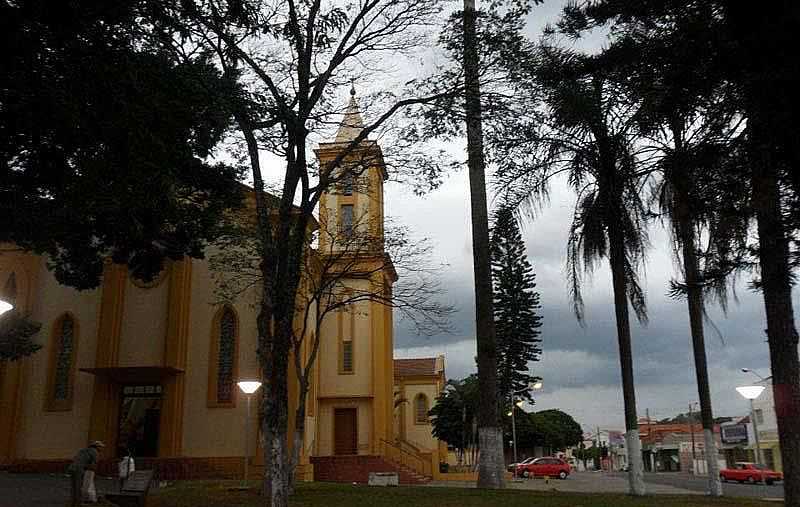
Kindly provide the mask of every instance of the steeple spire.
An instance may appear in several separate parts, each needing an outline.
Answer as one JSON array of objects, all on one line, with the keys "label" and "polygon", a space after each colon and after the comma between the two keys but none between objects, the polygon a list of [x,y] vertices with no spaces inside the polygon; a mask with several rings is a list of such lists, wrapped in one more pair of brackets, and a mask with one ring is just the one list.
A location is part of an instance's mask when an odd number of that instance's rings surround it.
[{"label": "steeple spire", "polygon": [[364,126],[363,122],[355,96],[356,92],[353,84],[351,82],[350,96],[350,100],[339,128],[334,142],[339,143],[344,143],[353,141],[363,130]]}]

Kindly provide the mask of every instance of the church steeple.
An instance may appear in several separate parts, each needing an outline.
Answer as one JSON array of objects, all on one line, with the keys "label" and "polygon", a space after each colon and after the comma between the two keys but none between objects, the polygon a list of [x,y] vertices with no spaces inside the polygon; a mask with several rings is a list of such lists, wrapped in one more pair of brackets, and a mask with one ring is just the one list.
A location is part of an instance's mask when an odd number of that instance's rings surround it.
[{"label": "church steeple", "polygon": [[[371,243],[377,252],[383,252],[384,216],[383,186],[387,176],[382,150],[375,140],[363,139],[354,147],[347,146],[364,132],[364,124],[354,89],[351,85],[349,100],[334,140],[321,143],[316,151],[321,168],[334,161],[339,165],[329,168],[334,181],[320,198],[320,250],[330,249],[353,248],[355,242],[347,242],[347,238],[358,236],[372,239]],[[346,150],[345,156],[336,160]],[[364,245],[360,244],[359,248],[363,249]]]},{"label": "church steeple", "polygon": [[356,93],[354,85],[351,85],[350,96],[350,100],[345,112],[344,118],[340,125],[334,142],[339,143],[344,143],[353,141],[363,131],[364,127],[358,104],[355,97]]}]

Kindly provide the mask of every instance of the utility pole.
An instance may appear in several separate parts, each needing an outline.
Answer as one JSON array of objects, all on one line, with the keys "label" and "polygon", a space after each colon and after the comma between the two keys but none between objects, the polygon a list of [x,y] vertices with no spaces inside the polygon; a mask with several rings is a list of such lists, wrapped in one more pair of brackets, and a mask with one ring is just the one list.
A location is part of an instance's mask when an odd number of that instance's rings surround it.
[{"label": "utility pole", "polygon": [[761,464],[761,453],[757,421],[754,406],[753,399],[750,399],[751,416],[755,440],[756,447],[755,458],[756,464]]},{"label": "utility pole", "polygon": [[694,474],[695,470],[696,458],[695,442],[694,429],[693,415],[692,408],[693,403],[689,403],[689,419],[691,439],[692,449],[692,473]]},{"label": "utility pole", "polygon": [[603,470],[602,455],[602,451],[600,433],[600,429],[598,425],[596,429],[597,440],[598,456],[599,456],[598,461],[600,468],[601,472]]},{"label": "utility pole", "polygon": [[462,432],[461,465],[463,465],[466,460],[466,445],[467,431],[468,431],[466,422],[467,420],[466,405],[462,398]]},{"label": "utility pole", "polygon": [[[516,465],[518,463],[517,452],[516,428],[515,423],[515,397],[512,392],[511,401],[512,401],[511,408],[512,435],[513,443],[513,463]],[[516,467],[514,471],[514,475],[516,478]]]}]

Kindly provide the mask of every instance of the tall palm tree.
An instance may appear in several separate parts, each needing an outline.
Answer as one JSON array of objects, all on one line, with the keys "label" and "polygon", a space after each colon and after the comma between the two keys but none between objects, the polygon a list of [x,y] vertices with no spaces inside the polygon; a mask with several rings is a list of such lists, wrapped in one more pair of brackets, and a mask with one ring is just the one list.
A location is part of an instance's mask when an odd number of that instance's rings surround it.
[{"label": "tall palm tree", "polygon": [[576,316],[583,323],[584,312],[581,285],[584,272],[592,271],[601,260],[607,259],[611,270],[625,412],[626,440],[630,468],[629,487],[630,494],[641,495],[645,493],[634,384],[629,305],[642,323],[647,321],[645,297],[637,279],[647,246],[646,215],[642,187],[650,169],[642,166],[635,150],[635,126],[633,108],[625,102],[619,86],[603,70],[604,55],[591,56],[543,45],[529,57],[531,84],[528,93],[539,94],[545,111],[543,117],[530,120],[521,119],[510,124],[502,147],[507,153],[505,161],[500,163],[496,175],[501,188],[506,191],[511,202],[519,202],[527,211],[533,211],[546,197],[550,181],[559,174],[565,174],[578,197],[566,249],[571,292]]},{"label": "tall palm tree", "polygon": [[[800,227],[797,210],[798,196],[800,192],[798,134],[795,112],[798,108],[798,95],[786,84],[797,82],[800,77],[800,65],[797,59],[787,57],[786,48],[791,46],[800,16],[796,1],[773,2],[769,9],[753,10],[748,2],[689,0],[670,2],[644,0],[602,0],[577,6],[569,5],[567,19],[558,25],[573,34],[614,21],[637,20],[657,29],[660,22],[676,20],[676,14],[685,12],[695,19],[710,45],[693,47],[697,54],[705,54],[721,67],[725,77],[739,92],[736,103],[746,117],[747,125],[743,154],[745,162],[737,173],[750,187],[748,192],[758,227],[758,258],[761,277],[759,287],[763,292],[779,437],[786,481],[785,494],[787,505],[800,505],[800,399],[800,358],[792,298],[792,287],[797,258],[793,256],[792,247]],[[713,14],[708,24],[707,12]]]},{"label": "tall palm tree", "polygon": [[[706,293],[712,290],[721,304],[726,306],[726,280],[739,264],[730,256],[743,252],[747,237],[747,214],[741,212],[744,206],[733,211],[733,203],[743,204],[744,192],[726,193],[726,177],[722,172],[723,164],[716,164],[727,156],[716,149],[725,146],[692,145],[683,121],[677,121],[669,130],[672,142],[660,162],[663,177],[656,193],[662,213],[670,220],[674,250],[681,263],[684,278],[682,282],[673,282],[673,294],[686,297],[691,335],[708,473],[708,494],[721,497],[722,489],[719,477],[718,453],[714,436],[714,420],[709,385],[704,326]],[[700,241],[703,236],[707,237],[708,247],[704,250]],[[702,158],[710,156],[711,166],[704,164]],[[733,186],[740,189],[740,179]],[[731,197],[723,203],[721,196]],[[712,195],[716,190],[722,190],[720,194]],[[710,155],[705,150],[715,152]]]},{"label": "tall palm tree", "polygon": [[710,291],[725,308],[729,275],[741,264],[738,258],[746,249],[749,215],[745,212],[747,191],[742,179],[730,177],[726,167],[741,130],[741,115],[732,105],[730,87],[725,82],[713,58],[712,39],[708,37],[709,26],[718,22],[711,8],[679,10],[672,16],[648,24],[632,18],[618,23],[615,39],[607,52],[616,54],[615,63],[628,95],[638,103],[637,122],[645,138],[644,142],[653,150],[661,176],[654,193],[663,216],[669,220],[674,252],[682,267],[683,280],[672,284],[674,296],[686,297],[688,309],[708,473],[708,494],[722,496],[706,355],[704,324],[706,295]]},{"label": "tall palm tree", "polygon": [[500,425],[497,395],[497,351],[493,315],[493,293],[490,262],[489,233],[481,110],[480,74],[476,25],[477,14],[474,0],[464,0],[463,23],[463,56],[468,162],[470,189],[474,274],[475,282],[477,356],[478,379],[481,402],[478,412],[479,442],[481,453],[478,474],[478,487],[489,488],[501,488],[504,483],[504,464],[502,431]]},{"label": "tall palm tree", "polygon": [[784,486],[786,505],[800,505],[800,377],[799,338],[795,319],[792,295],[797,266],[793,265],[792,250],[796,243],[800,227],[787,212],[792,202],[797,203],[799,186],[800,156],[796,111],[800,105],[797,93],[785,84],[800,81],[800,64],[786,53],[786,44],[793,42],[800,16],[797,2],[773,2],[765,12],[750,10],[736,2],[721,2],[729,37],[732,42],[731,75],[740,88],[748,120],[748,153],[753,204],[756,212],[759,245],[758,252],[772,374],[772,385],[782,461],[786,480]]}]

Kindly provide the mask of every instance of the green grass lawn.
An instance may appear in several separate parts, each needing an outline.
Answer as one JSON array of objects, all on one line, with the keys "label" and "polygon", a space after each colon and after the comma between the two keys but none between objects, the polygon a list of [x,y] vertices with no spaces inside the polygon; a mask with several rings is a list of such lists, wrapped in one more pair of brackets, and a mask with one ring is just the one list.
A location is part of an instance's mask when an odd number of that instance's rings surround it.
[{"label": "green grass lawn", "polygon": [[[490,506],[513,507],[683,507],[730,506],[769,507],[777,504],[748,499],[729,498],[713,499],[701,495],[689,496],[655,496],[635,498],[617,494],[583,494],[511,490],[493,491],[444,487],[414,487],[382,488],[341,484],[313,483],[302,483],[289,505],[295,507],[477,507]],[[256,506],[261,504],[255,488],[251,491],[232,491],[228,489],[239,485],[238,481],[184,481],[154,492],[148,500],[148,507],[187,507]]]}]

